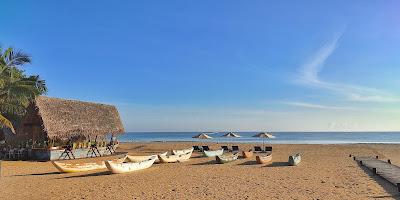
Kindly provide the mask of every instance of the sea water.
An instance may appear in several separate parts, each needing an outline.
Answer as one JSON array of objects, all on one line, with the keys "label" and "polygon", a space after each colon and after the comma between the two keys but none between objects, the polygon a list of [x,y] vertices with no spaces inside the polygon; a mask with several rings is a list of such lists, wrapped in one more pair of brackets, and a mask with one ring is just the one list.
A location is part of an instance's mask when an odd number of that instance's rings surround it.
[{"label": "sea water", "polygon": [[[266,139],[263,141],[274,144],[334,144],[369,143],[377,143],[400,144],[400,132],[273,132],[272,134],[277,138],[271,139]],[[206,140],[202,140],[193,138],[192,137],[198,134],[198,132],[128,132],[118,137],[119,141],[124,142],[152,142],[156,141],[171,142],[181,142],[185,141],[190,142],[205,142],[203,141],[221,143],[225,142],[246,143],[258,143],[262,142],[262,138],[251,137],[258,132],[235,132],[241,136],[240,138],[231,138],[223,137],[224,133],[225,132],[213,133],[208,134],[214,138]]]}]

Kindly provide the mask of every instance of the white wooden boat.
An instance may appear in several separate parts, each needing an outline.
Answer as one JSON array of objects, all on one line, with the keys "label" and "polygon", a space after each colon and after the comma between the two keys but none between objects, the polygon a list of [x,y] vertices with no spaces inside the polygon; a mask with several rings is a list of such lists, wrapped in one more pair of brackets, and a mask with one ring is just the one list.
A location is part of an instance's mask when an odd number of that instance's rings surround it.
[{"label": "white wooden boat", "polygon": [[266,164],[271,162],[272,160],[272,154],[268,154],[270,155],[261,156],[261,155],[256,156],[256,162],[259,164]]},{"label": "white wooden boat", "polygon": [[[83,172],[88,171],[101,169],[105,169],[106,168],[105,161],[86,163],[76,163],[76,164],[61,162],[56,161],[52,161],[52,163],[60,172],[64,173],[68,173]],[[125,155],[123,158],[119,158],[114,160],[114,162],[119,163],[121,163],[125,161],[126,157]]]},{"label": "white wooden boat", "polygon": [[222,149],[218,150],[210,151],[212,150],[208,151],[203,151],[204,156],[209,157],[213,157],[222,155],[224,152],[224,150]]},{"label": "white wooden boat", "polygon": [[119,163],[112,161],[105,161],[105,164],[108,169],[110,172],[115,174],[131,172],[139,170],[146,169],[152,166],[155,161],[157,157],[155,155],[150,158],[149,159],[138,162],[129,162]]},{"label": "white wooden boat", "polygon": [[178,155],[158,155],[158,157],[161,163],[166,163],[183,162],[189,160],[192,154],[192,152],[187,152],[189,153]]},{"label": "white wooden boat", "polygon": [[297,153],[297,154],[289,156],[289,157],[288,161],[289,165],[293,166],[297,166],[301,161],[301,157],[300,153]]},{"label": "white wooden boat", "polygon": [[190,152],[190,153],[193,152],[194,148],[192,146],[191,148],[180,150],[172,150],[173,154],[175,155],[179,155],[186,154]]},{"label": "white wooden boat", "polygon": [[[159,162],[158,155],[141,156],[135,156],[127,155],[127,160],[131,162],[138,162],[150,159],[151,157],[156,156],[155,164],[156,163],[158,163]],[[165,153],[158,154],[161,155],[167,155],[168,152],[163,152]]]},{"label": "white wooden boat", "polygon": [[238,159],[238,154],[236,153],[237,154],[228,155],[224,155],[216,156],[216,159],[217,163],[222,164],[234,161]]}]

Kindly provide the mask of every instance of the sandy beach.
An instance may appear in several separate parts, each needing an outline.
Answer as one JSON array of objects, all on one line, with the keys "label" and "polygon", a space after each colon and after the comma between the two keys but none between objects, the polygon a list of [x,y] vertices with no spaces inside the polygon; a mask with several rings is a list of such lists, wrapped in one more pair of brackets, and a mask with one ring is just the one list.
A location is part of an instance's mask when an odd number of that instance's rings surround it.
[{"label": "sandy beach", "polygon": [[[240,159],[231,163],[220,165],[214,163],[214,158],[202,158],[199,153],[194,153],[192,157],[187,163],[155,164],[150,169],[124,174],[110,174],[105,169],[86,173],[60,174],[50,162],[14,161],[2,161],[2,175],[0,179],[1,199],[400,199],[396,187],[388,182],[359,167],[348,155],[378,155],[383,159],[391,158],[393,164],[400,165],[399,145],[368,144],[354,144],[352,145],[273,145],[273,164],[259,165],[255,163],[255,159]],[[132,155],[143,155],[162,152],[168,150],[190,147],[196,143],[163,143],[126,143],[121,145],[118,151],[127,152]],[[303,161],[298,167],[289,167],[286,162],[289,155],[296,152],[303,153]],[[79,159],[71,162],[82,162],[105,159],[103,157],[93,159]],[[253,145],[247,144],[238,144],[241,149],[248,149]],[[222,144],[209,143],[210,147],[217,148]]]}]

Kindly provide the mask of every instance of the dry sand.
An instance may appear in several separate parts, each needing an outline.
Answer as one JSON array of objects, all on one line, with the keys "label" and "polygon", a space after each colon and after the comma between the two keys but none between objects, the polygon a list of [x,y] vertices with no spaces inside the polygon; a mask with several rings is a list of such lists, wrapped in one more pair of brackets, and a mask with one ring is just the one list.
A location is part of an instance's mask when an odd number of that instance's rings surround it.
[{"label": "dry sand", "polygon": [[[110,174],[105,170],[84,173],[66,174],[59,174],[50,162],[3,161],[2,166],[2,176],[0,180],[0,199],[399,199],[399,194],[393,185],[361,168],[350,158],[348,154],[379,156],[383,159],[390,158],[393,164],[400,165],[399,145],[358,145],[273,145],[273,163],[265,166],[255,164],[254,159],[243,159],[227,164],[222,165],[214,164],[213,158],[203,158],[195,153],[187,163],[155,164],[150,169],[124,174]],[[131,144],[122,144],[119,151],[124,151],[134,155],[142,155],[161,152],[167,150],[191,147],[195,143],[133,143]],[[303,153],[303,161],[299,166],[295,167],[286,166],[288,156],[296,152]],[[243,144],[238,144],[241,149],[249,149],[251,145]],[[80,159],[72,162],[94,161],[99,159]],[[218,144],[210,144],[214,148],[218,148]]]}]

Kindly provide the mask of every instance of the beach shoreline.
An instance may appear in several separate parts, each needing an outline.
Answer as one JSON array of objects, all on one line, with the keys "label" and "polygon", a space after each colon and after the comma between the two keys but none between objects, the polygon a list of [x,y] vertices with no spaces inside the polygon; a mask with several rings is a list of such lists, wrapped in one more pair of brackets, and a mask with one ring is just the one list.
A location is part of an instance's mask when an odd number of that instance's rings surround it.
[{"label": "beach shoreline", "polygon": [[[214,163],[215,158],[205,158],[196,152],[188,162],[165,164],[155,164],[148,169],[126,174],[110,174],[105,170],[67,174],[59,174],[50,162],[14,161],[3,161],[0,182],[2,190],[2,199],[41,199],[45,197],[49,199],[165,199],[309,199],[399,199],[397,188],[385,180],[360,167],[349,155],[364,156],[378,156],[382,159],[391,159],[393,164],[400,165],[400,157],[397,153],[400,145],[395,144],[273,144],[273,163],[265,165],[259,165],[255,163],[255,158],[242,159],[226,164],[218,165]],[[132,155],[146,155],[190,147],[194,145],[208,145],[213,149],[218,149],[222,145],[237,145],[243,150],[248,150],[257,144],[190,142],[137,142],[120,144],[119,152],[126,152]],[[298,152],[302,154],[303,160],[298,167],[287,167],[288,156]],[[80,159],[69,162],[76,163],[101,160],[108,157],[89,159]]]}]

